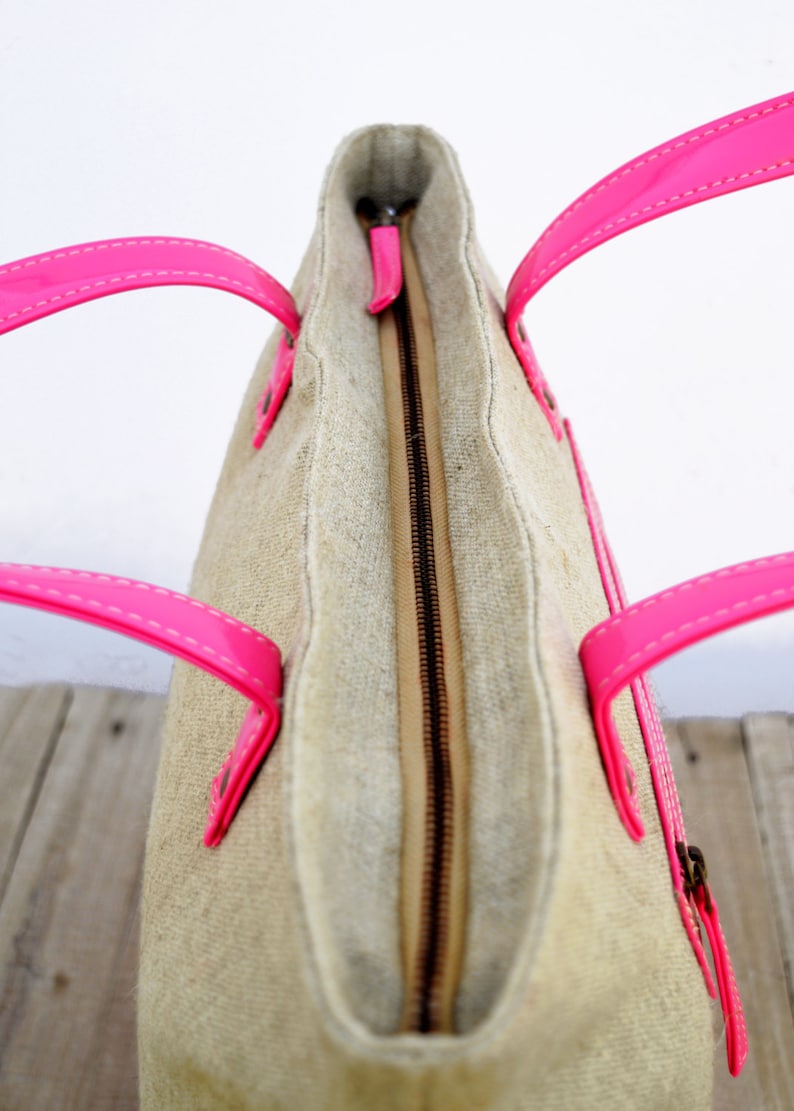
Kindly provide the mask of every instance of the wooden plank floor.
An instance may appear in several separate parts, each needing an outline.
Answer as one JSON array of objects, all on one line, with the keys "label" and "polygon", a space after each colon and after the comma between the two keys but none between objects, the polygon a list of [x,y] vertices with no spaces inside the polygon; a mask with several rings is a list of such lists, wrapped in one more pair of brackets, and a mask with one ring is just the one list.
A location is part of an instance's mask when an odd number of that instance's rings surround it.
[{"label": "wooden plank floor", "polygon": [[[139,889],[145,830],[155,771],[162,698],[113,691],[42,687],[28,690],[0,689],[0,1030],[0,1108],[5,1111],[91,1111],[136,1108],[135,995]],[[704,849],[747,1010],[752,1057],[737,1081],[727,1075],[722,1037],[717,1052],[715,1107],[721,1111],[794,1109],[794,718],[765,714],[740,721],[688,720],[668,724],[668,734],[688,822],[689,840]]]},{"label": "wooden plank floor", "polygon": [[41,1111],[137,1108],[135,1006],[139,891],[144,839],[156,765],[162,699],[102,690],[45,687],[29,690],[0,690],[0,764],[5,770],[0,787],[0,1107],[5,1111]]}]

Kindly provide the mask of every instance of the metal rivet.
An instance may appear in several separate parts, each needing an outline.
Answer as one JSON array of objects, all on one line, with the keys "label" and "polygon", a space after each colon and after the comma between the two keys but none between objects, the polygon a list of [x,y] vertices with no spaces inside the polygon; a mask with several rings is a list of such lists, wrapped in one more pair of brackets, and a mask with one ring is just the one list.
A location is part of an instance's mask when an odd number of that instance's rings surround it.
[{"label": "metal rivet", "polygon": [[272,401],[272,389],[268,389],[267,393],[263,399],[261,408],[261,412],[264,417],[267,413],[269,408]]},{"label": "metal rivet", "polygon": [[227,788],[230,776],[231,767],[229,765],[226,769],[222,779],[219,792],[219,796],[222,798]]}]

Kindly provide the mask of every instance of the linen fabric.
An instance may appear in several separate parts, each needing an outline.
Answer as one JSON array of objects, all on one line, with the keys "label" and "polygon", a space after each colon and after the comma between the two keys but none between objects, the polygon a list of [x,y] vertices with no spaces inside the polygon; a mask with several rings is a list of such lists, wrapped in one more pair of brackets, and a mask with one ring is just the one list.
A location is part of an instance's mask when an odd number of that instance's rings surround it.
[{"label": "linen fabric", "polygon": [[[577,654],[582,635],[609,614],[570,449],[553,437],[503,331],[503,300],[476,243],[471,206],[452,150],[425,128],[381,126],[353,134],[338,149],[322,190],[317,227],[293,291],[304,316],[291,390],[261,452],[250,447],[254,413],[275,355],[276,335],[263,354],[245,399],[209,515],[190,592],[259,629],[280,646],[286,666],[282,732],[219,849],[202,845],[210,783],[237,733],[245,708],[242,698],[204,674],[176,664],[146,858],[139,1006],[142,1107],[428,1111],[711,1107],[711,1004],[678,911],[637,718],[630,697],[620,699],[615,716],[636,777],[647,837],[634,844],[621,826],[606,786]],[[418,199],[411,234],[430,309],[436,351],[442,444],[463,656],[469,752],[468,877],[464,956],[454,1035],[396,1034],[403,1004],[399,907],[402,818],[388,451],[377,321],[366,312],[373,277],[367,241],[354,212],[363,195],[391,206]]]}]

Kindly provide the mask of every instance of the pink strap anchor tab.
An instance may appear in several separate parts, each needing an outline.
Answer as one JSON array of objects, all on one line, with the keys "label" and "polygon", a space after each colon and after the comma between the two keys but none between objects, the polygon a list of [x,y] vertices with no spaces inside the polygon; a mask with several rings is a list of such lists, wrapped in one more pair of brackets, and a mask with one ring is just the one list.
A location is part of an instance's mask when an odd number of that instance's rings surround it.
[{"label": "pink strap anchor tab", "polygon": [[291,380],[295,345],[300,329],[301,319],[291,294],[272,276],[242,255],[206,241],[169,237],[141,237],[98,241],[66,247],[13,262],[0,268],[0,335],[67,308],[117,293],[166,285],[190,285],[224,290],[245,298],[273,315],[285,328],[271,375],[257,411],[255,445],[260,447],[274,420]]},{"label": "pink strap anchor tab", "polygon": [[555,404],[520,319],[530,299],[563,268],[600,244],[643,223],[719,195],[743,189],[794,173],[794,92],[742,110],[685,133],[649,151],[607,175],[573,202],[543,233],[519,265],[507,290],[506,319],[509,337],[534,392],[558,440],[563,434]]},{"label": "pink strap anchor tab", "polygon": [[253,629],[222,612],[194,599],[148,583],[90,572],[0,563],[0,601],[15,603],[86,621],[124,634],[189,661],[231,686],[252,702],[234,746],[212,784],[209,817],[204,843],[213,847],[221,842],[251,781],[277,736],[280,722],[281,662],[277,645]]}]

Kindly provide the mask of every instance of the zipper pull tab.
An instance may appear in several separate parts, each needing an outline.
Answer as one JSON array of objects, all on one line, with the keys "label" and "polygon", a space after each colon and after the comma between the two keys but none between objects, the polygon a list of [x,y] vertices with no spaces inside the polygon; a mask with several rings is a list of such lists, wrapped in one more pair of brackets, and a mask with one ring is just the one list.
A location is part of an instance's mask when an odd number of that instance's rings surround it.
[{"label": "zipper pull tab", "polygon": [[369,234],[373,274],[373,294],[367,310],[372,314],[377,315],[394,302],[399,295],[403,284],[403,280],[398,213],[393,207],[388,206],[378,209],[373,202],[363,199],[357,206],[358,213],[369,225]]},{"label": "zipper pull tab", "polygon": [[746,1060],[748,1052],[748,1040],[743,1007],[719,916],[719,911],[710,889],[705,861],[702,851],[694,845],[687,846],[682,842],[677,842],[676,848],[683,871],[685,892],[692,896],[707,935],[712,954],[726,1031],[726,1045],[729,1070],[732,1076],[738,1076]]}]

